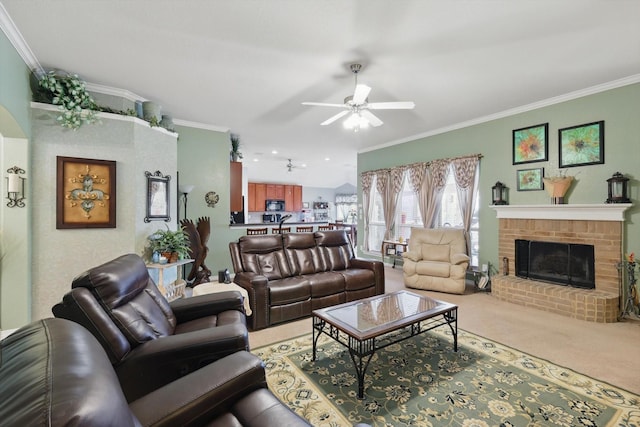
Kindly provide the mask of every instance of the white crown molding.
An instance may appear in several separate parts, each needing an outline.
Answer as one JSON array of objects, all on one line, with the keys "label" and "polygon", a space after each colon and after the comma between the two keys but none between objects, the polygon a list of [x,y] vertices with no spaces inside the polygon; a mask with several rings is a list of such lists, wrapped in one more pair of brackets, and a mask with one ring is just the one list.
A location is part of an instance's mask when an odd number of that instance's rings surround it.
[{"label": "white crown molding", "polygon": [[576,99],[591,95],[626,86],[640,82],[640,73],[630,76],[609,82],[550,98],[490,115],[485,116],[438,129],[419,134],[360,150],[358,153],[363,153],[401,144],[436,135],[441,134],[511,116]]},{"label": "white crown molding", "polygon": [[92,83],[87,82],[86,87],[88,91],[108,95],[124,98],[128,100],[133,102],[138,101],[148,101],[147,99],[140,96],[128,90],[109,86]]},{"label": "white crown molding", "polygon": [[44,73],[43,69],[36,57],[24,39],[22,35],[2,4],[0,2],[0,27],[16,50],[30,70],[34,71],[38,76]]},{"label": "white crown molding", "polygon": [[634,205],[630,203],[613,204],[567,204],[545,205],[493,205],[489,206],[496,211],[496,217],[499,219],[537,219],[560,220],[582,220],[617,221],[621,222],[625,221],[624,212]]}]

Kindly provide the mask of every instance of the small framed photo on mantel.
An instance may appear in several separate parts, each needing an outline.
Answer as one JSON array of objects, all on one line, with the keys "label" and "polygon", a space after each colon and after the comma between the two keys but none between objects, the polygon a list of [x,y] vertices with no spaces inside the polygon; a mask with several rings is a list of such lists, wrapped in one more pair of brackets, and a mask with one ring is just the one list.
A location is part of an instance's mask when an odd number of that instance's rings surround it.
[{"label": "small framed photo on mantel", "polygon": [[535,191],[544,189],[544,183],[543,179],[544,175],[544,168],[535,168],[531,169],[525,169],[517,171],[517,191]]}]

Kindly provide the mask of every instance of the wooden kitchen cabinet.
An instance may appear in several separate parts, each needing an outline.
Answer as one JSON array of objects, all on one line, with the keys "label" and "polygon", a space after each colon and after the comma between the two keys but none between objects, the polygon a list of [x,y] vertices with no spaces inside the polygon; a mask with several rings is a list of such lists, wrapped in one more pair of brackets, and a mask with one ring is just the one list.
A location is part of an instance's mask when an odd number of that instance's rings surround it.
[{"label": "wooden kitchen cabinet", "polygon": [[256,184],[254,183],[248,183],[248,195],[247,193],[248,201],[248,210],[249,212],[253,212],[257,211],[256,206]]},{"label": "wooden kitchen cabinet", "polygon": [[294,185],[293,188],[293,211],[298,212],[302,210],[302,186],[298,185]]},{"label": "wooden kitchen cabinet", "polygon": [[284,185],[284,195],[285,207],[285,211],[294,211],[293,189],[294,185]]},{"label": "wooden kitchen cabinet", "polygon": [[235,212],[243,211],[244,210],[242,198],[242,162],[230,162],[230,211]]},{"label": "wooden kitchen cabinet", "polygon": [[267,198],[267,184],[255,183],[255,211],[265,211],[265,202]]}]

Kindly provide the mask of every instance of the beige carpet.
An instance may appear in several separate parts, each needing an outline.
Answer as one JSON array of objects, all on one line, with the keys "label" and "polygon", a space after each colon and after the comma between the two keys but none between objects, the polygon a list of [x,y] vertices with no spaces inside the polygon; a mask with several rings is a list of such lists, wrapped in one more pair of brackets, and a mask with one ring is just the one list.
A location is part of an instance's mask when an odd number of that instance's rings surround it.
[{"label": "beige carpet", "polygon": [[[474,292],[470,285],[466,295],[459,295],[413,290],[412,291],[459,305],[458,316],[459,327],[468,331],[515,348],[525,352],[640,395],[640,322],[628,320],[611,324],[604,324],[582,321],[497,300],[489,294]],[[311,332],[311,319],[302,320],[250,333],[250,346],[255,348]],[[401,268],[386,267],[386,292],[404,289]]]}]

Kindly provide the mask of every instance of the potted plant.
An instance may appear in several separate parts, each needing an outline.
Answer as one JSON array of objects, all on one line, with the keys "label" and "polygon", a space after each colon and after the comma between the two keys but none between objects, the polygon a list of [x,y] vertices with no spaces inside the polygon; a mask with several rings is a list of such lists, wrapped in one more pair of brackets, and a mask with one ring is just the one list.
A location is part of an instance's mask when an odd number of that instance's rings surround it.
[{"label": "potted plant", "polygon": [[86,88],[85,82],[79,78],[77,74],[71,74],[54,70],[42,76],[39,80],[39,86],[49,92],[52,96],[51,101],[54,105],[58,105],[62,113],[57,117],[57,121],[64,127],[76,130],[84,123],[92,123],[96,121],[96,104]]},{"label": "potted plant", "polygon": [[237,160],[243,158],[243,154],[239,151],[240,143],[240,139],[238,135],[234,133],[230,134],[231,147],[232,147],[230,152],[231,160],[235,162],[239,161]]},{"label": "potted plant", "polygon": [[188,258],[190,250],[190,243],[188,237],[182,228],[176,231],[172,231],[167,226],[166,230],[161,229],[154,232],[149,238],[152,253],[153,252],[157,252],[166,257],[171,262],[175,262],[179,259],[184,259]]}]

